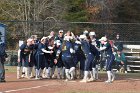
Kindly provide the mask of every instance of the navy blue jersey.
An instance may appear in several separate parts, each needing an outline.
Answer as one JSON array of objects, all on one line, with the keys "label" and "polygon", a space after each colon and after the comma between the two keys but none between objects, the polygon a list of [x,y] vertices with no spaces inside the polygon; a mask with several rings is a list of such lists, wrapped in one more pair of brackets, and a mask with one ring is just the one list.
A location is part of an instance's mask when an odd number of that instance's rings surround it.
[{"label": "navy blue jersey", "polygon": [[94,45],[90,44],[90,49],[93,55],[96,56],[97,59],[99,59],[100,55],[100,53]]},{"label": "navy blue jersey", "polygon": [[91,53],[90,47],[90,43],[84,40],[81,42],[82,48],[84,53],[87,54]]},{"label": "navy blue jersey", "polygon": [[29,55],[31,50],[31,46],[26,45],[28,44],[23,44],[20,46],[21,54],[21,55],[25,56]]},{"label": "navy blue jersey", "polygon": [[74,43],[74,49],[77,53],[80,49],[80,44]]},{"label": "navy blue jersey", "polygon": [[38,54],[43,53],[45,53],[41,50],[43,49],[46,49],[46,45],[41,43],[39,43],[38,46],[37,53],[40,53]]},{"label": "navy blue jersey", "polygon": [[63,44],[62,48],[63,52],[71,53],[70,52],[70,48],[73,48],[72,42],[68,41],[67,41],[63,42]]},{"label": "navy blue jersey", "polygon": [[81,44],[74,43],[74,47],[73,47],[75,51],[75,55],[78,57],[76,58],[83,59],[85,58],[85,55],[82,49]]}]

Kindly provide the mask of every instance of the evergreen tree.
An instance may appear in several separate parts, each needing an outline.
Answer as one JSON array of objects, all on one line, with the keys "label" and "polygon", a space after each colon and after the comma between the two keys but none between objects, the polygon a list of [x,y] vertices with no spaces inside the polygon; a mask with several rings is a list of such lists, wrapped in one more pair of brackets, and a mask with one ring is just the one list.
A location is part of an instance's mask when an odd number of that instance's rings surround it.
[{"label": "evergreen tree", "polygon": [[79,22],[77,21],[85,22],[83,21],[88,21],[88,14],[87,10],[85,6],[85,0],[67,0],[65,1],[67,5],[66,13],[64,14],[64,18],[68,21],[76,21]]},{"label": "evergreen tree", "polygon": [[140,22],[140,11],[139,13],[140,7],[140,0],[122,0],[119,5],[118,5],[114,11],[116,15],[116,19],[115,17],[114,22],[126,22],[124,23],[131,22]]}]

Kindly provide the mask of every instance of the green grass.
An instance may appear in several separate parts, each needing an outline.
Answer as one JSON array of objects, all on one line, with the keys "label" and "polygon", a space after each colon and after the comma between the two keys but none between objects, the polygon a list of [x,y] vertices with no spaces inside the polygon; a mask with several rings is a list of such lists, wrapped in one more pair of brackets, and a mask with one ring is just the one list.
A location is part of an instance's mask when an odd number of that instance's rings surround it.
[{"label": "green grass", "polygon": [[[138,78],[136,77],[140,77],[140,73],[126,73],[128,74],[122,73],[116,73],[116,75],[119,75],[129,77],[133,77],[131,78],[135,77]],[[5,66],[6,73],[7,72],[16,72],[17,67],[16,69],[17,66]],[[106,75],[106,71],[99,71],[99,74],[102,75]]]},{"label": "green grass", "polygon": [[16,66],[5,66],[5,71],[9,73],[12,72],[16,72],[17,70]]}]

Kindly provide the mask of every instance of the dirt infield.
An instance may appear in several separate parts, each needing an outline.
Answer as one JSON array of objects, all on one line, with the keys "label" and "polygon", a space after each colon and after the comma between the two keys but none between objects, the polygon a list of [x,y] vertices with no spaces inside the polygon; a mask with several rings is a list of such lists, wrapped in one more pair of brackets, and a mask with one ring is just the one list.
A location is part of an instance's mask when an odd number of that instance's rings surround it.
[{"label": "dirt infield", "polygon": [[32,80],[24,79],[16,80],[16,73],[14,72],[7,72],[6,75],[6,83],[0,83],[0,93],[140,93],[140,73],[122,74],[116,74],[116,79],[113,83],[109,84],[107,84],[104,82],[106,78],[106,73],[101,73],[99,74],[100,80],[99,80],[95,82],[85,83],[81,83],[79,82],[80,80],[73,81],[67,82],[63,80],[52,79],[50,80],[47,79],[39,80],[30,79]]}]

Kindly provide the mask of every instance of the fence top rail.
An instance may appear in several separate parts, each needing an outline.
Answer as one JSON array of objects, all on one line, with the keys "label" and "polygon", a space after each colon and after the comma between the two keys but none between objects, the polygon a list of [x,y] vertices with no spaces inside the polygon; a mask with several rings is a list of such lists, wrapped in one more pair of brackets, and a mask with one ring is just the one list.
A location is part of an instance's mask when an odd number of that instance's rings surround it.
[{"label": "fence top rail", "polygon": [[[53,19],[58,22],[61,23],[67,23],[80,24],[115,24],[113,25],[117,24],[121,24],[122,26],[122,24],[127,25],[127,24],[131,25],[135,24],[133,25],[140,25],[140,23],[116,23],[108,22],[106,23],[102,22],[104,23],[98,22],[69,22],[65,21],[67,22],[62,21],[58,21],[54,18],[52,17],[47,18],[49,19]],[[48,20],[41,20],[37,21],[31,20],[0,20],[0,22],[44,22]]]}]

